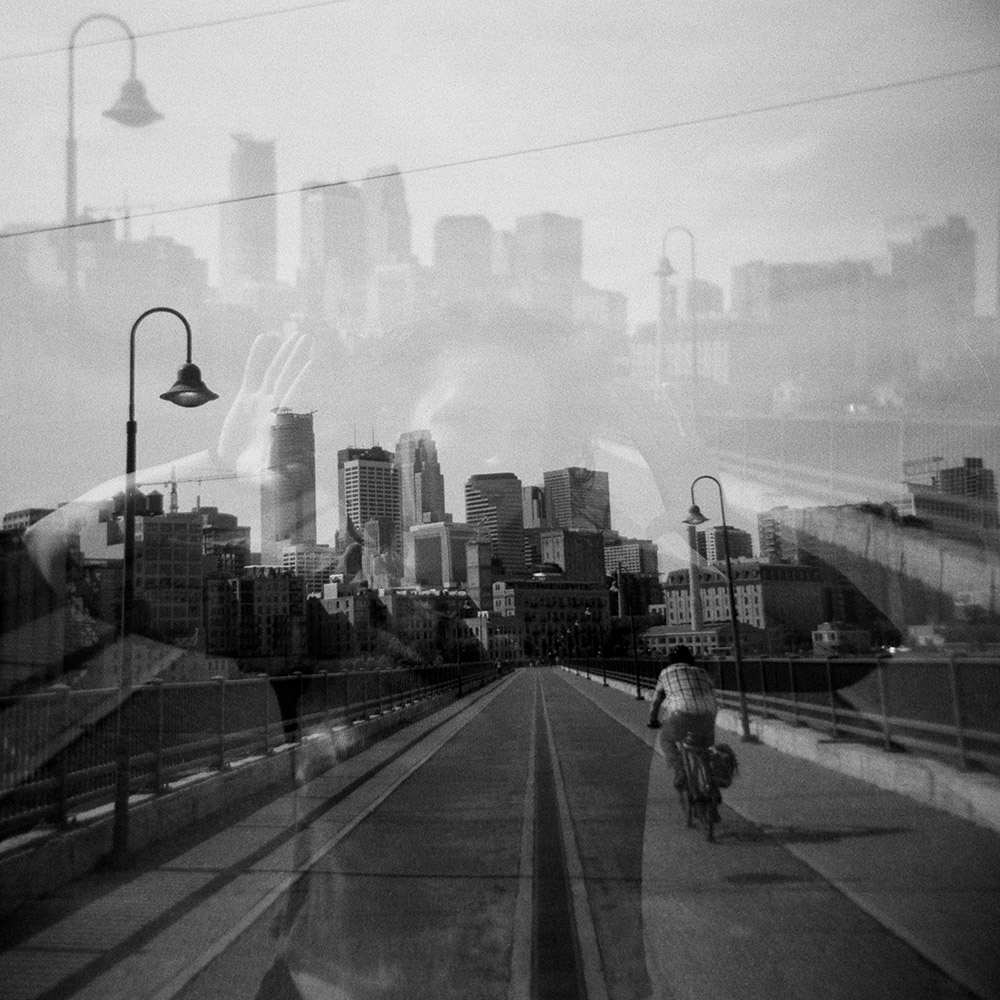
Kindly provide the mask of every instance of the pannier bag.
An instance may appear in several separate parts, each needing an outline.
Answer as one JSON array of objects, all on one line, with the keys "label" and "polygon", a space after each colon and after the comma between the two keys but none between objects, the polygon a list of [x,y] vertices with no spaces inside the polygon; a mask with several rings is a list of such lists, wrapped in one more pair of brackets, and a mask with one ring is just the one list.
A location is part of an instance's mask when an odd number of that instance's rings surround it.
[{"label": "pannier bag", "polygon": [[728,744],[717,744],[709,750],[709,765],[714,781],[719,788],[728,788],[731,784],[738,771],[738,763],[735,753]]}]

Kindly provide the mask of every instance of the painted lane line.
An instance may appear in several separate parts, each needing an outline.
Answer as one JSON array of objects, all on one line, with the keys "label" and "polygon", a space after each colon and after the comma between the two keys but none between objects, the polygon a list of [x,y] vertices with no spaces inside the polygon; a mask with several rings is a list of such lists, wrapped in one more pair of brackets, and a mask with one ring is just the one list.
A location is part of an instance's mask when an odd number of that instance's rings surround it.
[{"label": "painted lane line", "polygon": [[537,683],[533,690],[533,695],[524,805],[518,889],[515,903],[512,933],[513,937],[508,997],[512,1000],[523,1000],[530,995],[533,933],[532,918],[534,899],[533,869],[534,861],[533,847],[535,834],[534,823],[535,775],[538,730],[536,715],[538,691]]},{"label": "painted lane line", "polygon": [[540,685],[541,706],[551,762],[567,871],[570,885],[580,958],[587,1000],[609,1000],[599,942],[590,907],[588,891],[583,867],[578,850],[557,750],[549,718],[544,686]]}]

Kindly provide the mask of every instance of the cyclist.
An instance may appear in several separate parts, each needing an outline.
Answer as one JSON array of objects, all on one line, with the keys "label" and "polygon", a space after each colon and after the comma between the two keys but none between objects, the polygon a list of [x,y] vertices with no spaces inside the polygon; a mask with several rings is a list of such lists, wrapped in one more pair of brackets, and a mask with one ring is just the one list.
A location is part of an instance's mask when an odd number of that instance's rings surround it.
[{"label": "cyclist", "polygon": [[695,743],[707,747],[714,744],[717,707],[713,681],[705,670],[695,664],[692,650],[686,645],[682,644],[673,648],[668,655],[668,666],[660,672],[655,689],[649,717],[649,727],[658,729],[660,707],[665,703],[665,724],[661,740],[667,763],[673,768],[675,789],[682,790],[685,786],[684,768],[675,744],[687,734],[692,734]]}]

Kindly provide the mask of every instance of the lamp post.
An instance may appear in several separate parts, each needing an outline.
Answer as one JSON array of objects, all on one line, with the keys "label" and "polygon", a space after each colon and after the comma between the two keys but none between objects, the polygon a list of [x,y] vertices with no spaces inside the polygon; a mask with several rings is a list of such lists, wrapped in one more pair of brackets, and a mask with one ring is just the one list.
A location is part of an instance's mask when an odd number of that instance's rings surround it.
[{"label": "lamp post", "polygon": [[[603,632],[601,621],[600,606],[595,617],[590,607],[585,610],[585,617],[589,625],[593,621],[596,626],[597,631],[596,638],[597,656],[600,662],[602,677],[602,686],[608,687],[607,677],[606,664],[603,654]],[[594,637],[593,632],[591,632],[591,642]]]},{"label": "lamp post", "polygon": [[666,255],[666,245],[667,237],[673,232],[682,232],[688,237],[690,244],[690,256],[691,290],[688,302],[690,311],[691,327],[692,383],[697,387],[698,379],[697,347],[698,333],[698,312],[697,308],[698,294],[696,279],[695,252],[695,238],[690,230],[682,226],[671,226],[666,231],[663,238],[663,252],[658,270],[654,273],[661,281],[661,295],[665,294],[662,289],[666,279],[677,272],[671,265]]},{"label": "lamp post", "polygon": [[128,703],[132,689],[132,645],[134,628],[135,562],[135,485],[137,424],[135,418],[135,340],[138,327],[145,318],[155,313],[168,313],[180,319],[186,331],[186,360],[179,370],[175,384],[159,398],[186,408],[193,408],[218,398],[202,381],[200,370],[192,361],[192,334],[188,321],[180,312],[168,307],[155,307],[142,313],[132,326],[130,337],[129,364],[129,402],[126,429],[126,483],[125,494],[121,650],[122,654],[119,697],[117,756],[112,852],[114,857],[121,859],[127,851],[128,833],[128,804],[130,788],[130,734],[127,722]]},{"label": "lamp post", "polygon": [[626,599],[623,583],[623,572],[621,563],[619,563],[616,572],[616,583],[612,586],[618,597],[618,618],[622,617],[623,605],[627,604],[629,612],[628,614],[630,630],[632,656],[636,689],[636,700],[643,700],[639,665],[637,651],[634,618],[630,599]]},{"label": "lamp post", "polygon": [[67,227],[66,256],[67,287],[71,300],[75,299],[77,289],[78,251],[75,227],[78,221],[77,210],[77,145],[75,133],[75,96],[74,53],[77,35],[85,25],[98,20],[110,21],[122,28],[130,43],[130,74],[122,86],[120,95],[114,106],[103,113],[107,117],[127,127],[138,128],[151,124],[163,117],[149,104],[144,85],[136,78],[136,39],[128,25],[118,17],[104,13],[97,13],[85,17],[77,23],[70,33],[68,47],[68,126],[66,144],[66,223]]},{"label": "lamp post", "polygon": [[746,695],[743,682],[741,649],[732,570],[729,550],[728,529],[725,513],[722,484],[712,475],[701,475],[691,482],[691,505],[688,516],[683,523],[694,526],[706,523],[709,519],[703,515],[695,502],[694,488],[699,481],[707,479],[715,483],[718,489],[723,533],[723,548],[727,582],[728,599],[733,635],[733,653],[741,720],[742,740],[746,742],[753,742],[754,738],[750,733]]}]

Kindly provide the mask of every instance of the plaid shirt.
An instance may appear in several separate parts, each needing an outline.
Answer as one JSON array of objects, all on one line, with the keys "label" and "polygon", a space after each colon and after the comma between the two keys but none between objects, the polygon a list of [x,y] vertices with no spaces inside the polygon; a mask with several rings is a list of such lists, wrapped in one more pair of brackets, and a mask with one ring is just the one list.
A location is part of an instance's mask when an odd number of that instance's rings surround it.
[{"label": "plaid shirt", "polygon": [[665,668],[659,675],[654,694],[654,699],[663,696],[667,713],[683,712],[716,715],[717,707],[713,684],[708,674],[701,668],[691,664],[677,663]]}]

